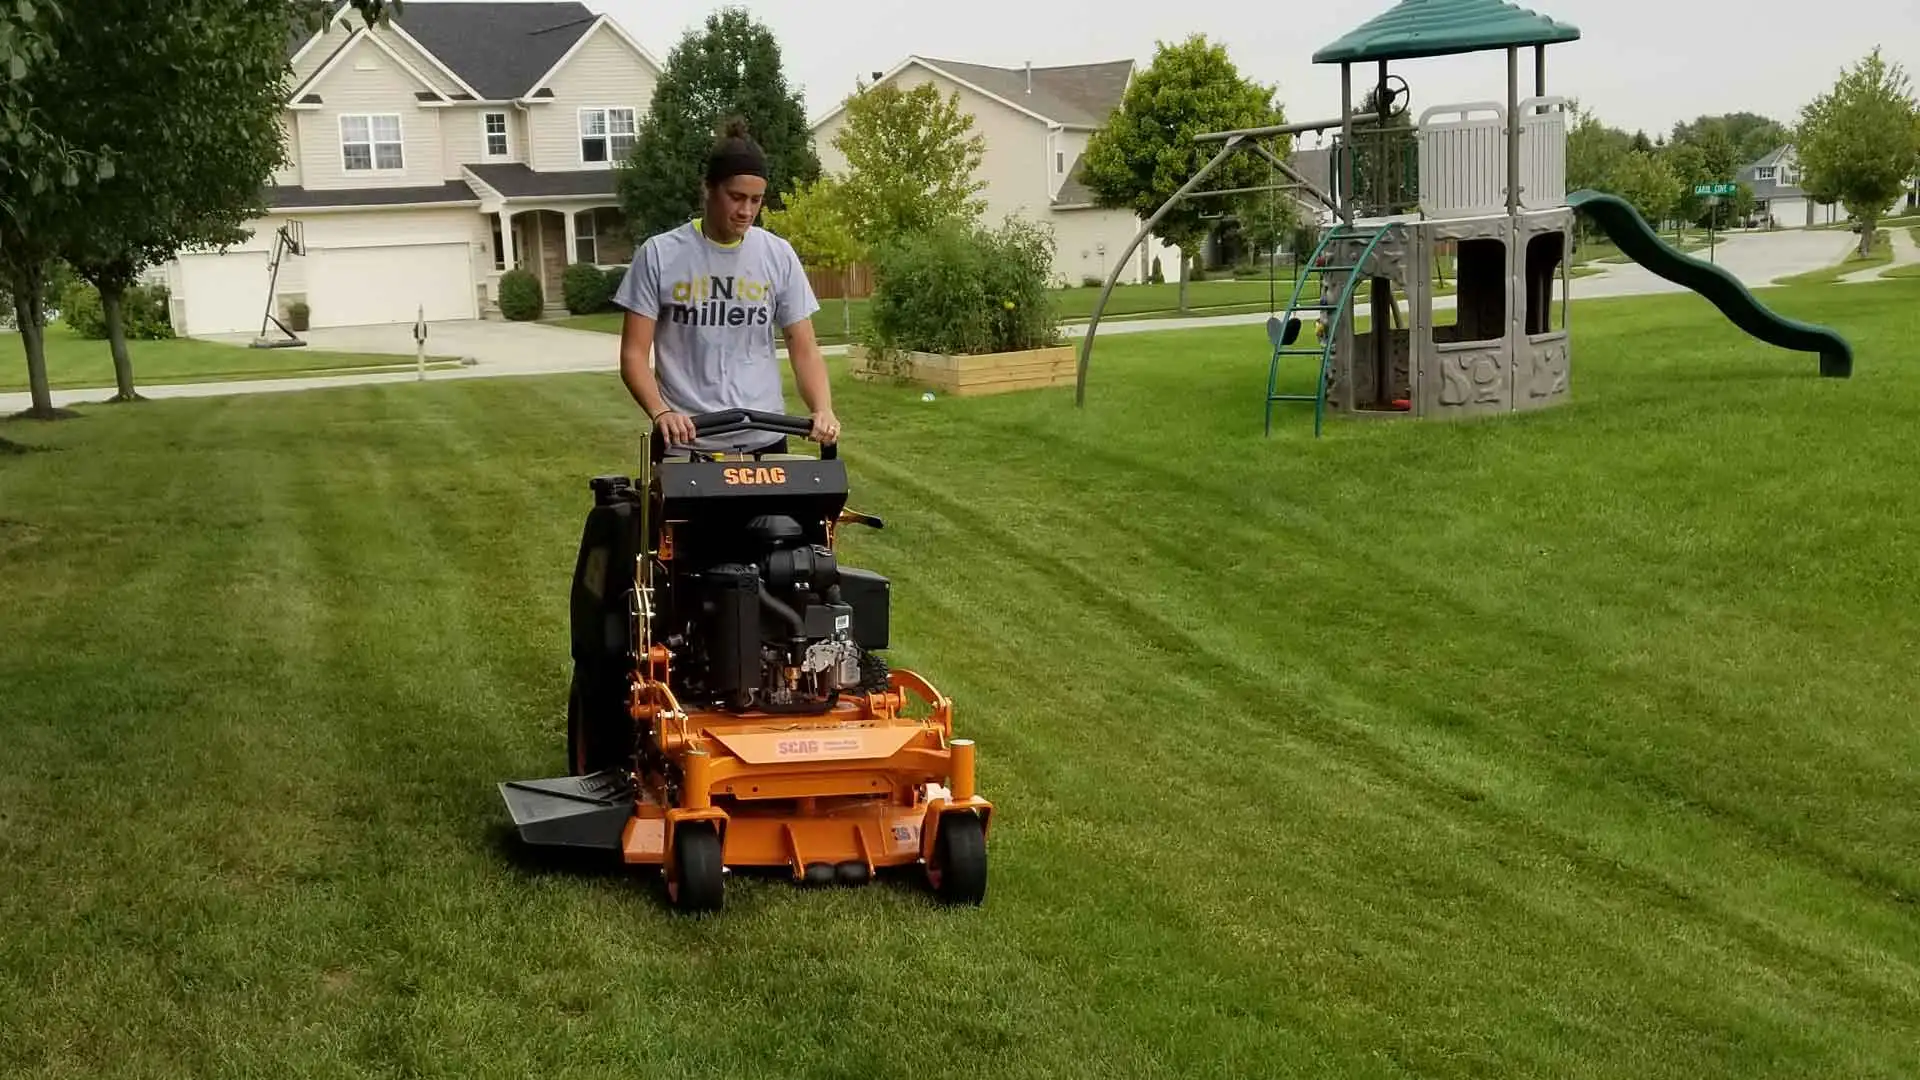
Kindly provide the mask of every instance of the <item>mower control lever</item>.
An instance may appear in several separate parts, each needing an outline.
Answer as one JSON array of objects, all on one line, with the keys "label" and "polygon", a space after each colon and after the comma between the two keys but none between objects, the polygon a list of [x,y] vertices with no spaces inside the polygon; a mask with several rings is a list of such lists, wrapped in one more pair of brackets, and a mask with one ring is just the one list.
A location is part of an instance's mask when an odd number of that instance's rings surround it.
[{"label": "mower control lever", "polygon": [[884,521],[880,517],[851,510],[843,509],[840,514],[838,519],[840,523],[866,525],[877,530],[884,529]]}]

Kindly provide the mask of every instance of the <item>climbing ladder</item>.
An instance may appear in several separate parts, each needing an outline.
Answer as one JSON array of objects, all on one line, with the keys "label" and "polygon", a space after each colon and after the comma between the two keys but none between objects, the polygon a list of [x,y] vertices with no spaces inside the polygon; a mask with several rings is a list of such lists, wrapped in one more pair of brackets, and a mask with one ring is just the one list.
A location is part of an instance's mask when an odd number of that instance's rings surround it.
[{"label": "climbing ladder", "polygon": [[[1265,431],[1270,437],[1274,404],[1284,402],[1313,402],[1315,406],[1315,438],[1321,435],[1330,380],[1333,351],[1351,311],[1355,289],[1362,276],[1361,272],[1390,226],[1352,226],[1337,222],[1322,238],[1306,268],[1296,282],[1285,317],[1269,317],[1268,335],[1273,347],[1267,393]],[[1314,394],[1282,394],[1278,392],[1280,370],[1284,357],[1318,356],[1320,364],[1317,388]],[[1301,312],[1328,315],[1327,331],[1317,348],[1295,347],[1302,330]],[[1319,300],[1314,304],[1301,304],[1308,278],[1320,279]],[[1343,254],[1335,264],[1327,256],[1337,245],[1342,251],[1358,247],[1360,253],[1349,262]],[[1338,301],[1327,303],[1329,291],[1338,291]]]}]

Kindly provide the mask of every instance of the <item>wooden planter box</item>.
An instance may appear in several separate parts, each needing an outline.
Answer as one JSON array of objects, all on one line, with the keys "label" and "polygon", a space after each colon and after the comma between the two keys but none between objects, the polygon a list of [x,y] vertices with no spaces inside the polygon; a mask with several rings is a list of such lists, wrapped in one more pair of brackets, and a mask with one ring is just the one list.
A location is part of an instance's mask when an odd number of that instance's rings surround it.
[{"label": "wooden planter box", "polygon": [[[961,397],[1074,385],[1077,377],[1077,354],[1072,344],[1012,352],[955,356],[920,352],[906,353],[907,371],[900,373],[910,382]],[[847,355],[850,372],[857,378],[887,378],[894,372],[872,367],[865,347],[851,346]]]}]

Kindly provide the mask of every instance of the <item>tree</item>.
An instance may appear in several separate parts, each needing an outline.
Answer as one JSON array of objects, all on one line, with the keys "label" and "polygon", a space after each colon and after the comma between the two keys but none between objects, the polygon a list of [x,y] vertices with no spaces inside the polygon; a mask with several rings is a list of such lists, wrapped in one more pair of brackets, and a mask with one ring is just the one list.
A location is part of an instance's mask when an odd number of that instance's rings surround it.
[{"label": "tree", "polygon": [[1575,191],[1587,189],[1611,191],[1613,176],[1620,163],[1632,148],[1633,138],[1622,130],[1604,125],[1592,111],[1583,109],[1577,101],[1568,105],[1574,119],[1567,141],[1567,186]]},{"label": "tree", "polygon": [[[1282,110],[1273,101],[1275,90],[1243,78],[1222,47],[1195,33],[1179,43],[1157,42],[1154,61],[1131,82],[1119,108],[1092,137],[1084,154],[1084,181],[1102,207],[1129,209],[1144,219],[1155,212],[1220,150],[1219,144],[1196,144],[1194,137],[1205,132],[1285,124]],[[1180,310],[1186,310],[1189,269],[1206,234],[1208,206],[1191,199],[1169,211],[1155,227],[1155,235],[1181,251]],[[1202,186],[1223,189],[1258,186],[1267,183],[1269,163],[1241,151],[1226,161]],[[1283,160],[1288,156],[1287,139],[1273,139],[1269,149]]]},{"label": "tree", "polygon": [[1732,148],[1736,165],[1744,165],[1759,159],[1791,141],[1793,136],[1786,126],[1770,118],[1749,112],[1736,112],[1714,116],[1703,115],[1690,122],[1676,124],[1671,137],[1673,143],[1689,143],[1704,144],[1714,138],[1723,138]]},{"label": "tree", "polygon": [[905,91],[892,84],[870,87],[861,83],[847,101],[843,124],[831,143],[847,161],[847,172],[838,179],[843,210],[857,240],[869,250],[885,247],[904,237],[945,223],[972,224],[985,213],[985,202],[978,197],[987,185],[976,177],[986,149],[984,137],[974,130],[972,117],[961,106],[957,92],[945,97],[932,85],[923,83]]},{"label": "tree", "polygon": [[808,269],[837,270],[843,274],[842,311],[846,332],[851,336],[852,328],[850,301],[851,269],[864,258],[865,253],[855,234],[851,219],[845,208],[845,190],[838,182],[829,177],[799,187],[789,196],[783,209],[768,211],[765,216],[766,227],[789,242]]},{"label": "tree", "polygon": [[1654,153],[1635,151],[1625,156],[1615,174],[1616,193],[1630,204],[1657,230],[1663,221],[1671,216],[1681,197],[1681,183],[1662,156]]},{"label": "tree", "polygon": [[275,0],[201,0],[202,20],[172,20],[147,0],[89,0],[96,25],[63,47],[52,96],[51,122],[59,133],[82,145],[105,144],[119,131],[139,131],[146,136],[116,149],[115,175],[83,189],[80,212],[59,231],[61,255],[99,291],[116,373],[117,401],[137,398],[122,317],[122,299],[143,271],[192,246],[223,246],[243,240],[245,223],[265,213],[264,191],[286,156],[280,126],[286,28]]},{"label": "tree", "polygon": [[768,160],[767,207],[778,209],[789,192],[819,176],[820,167],[799,93],[788,88],[781,51],[772,31],[739,7],[728,7],[709,15],[702,30],[688,32],[669,54],[619,182],[622,203],[636,236],[642,237],[678,226],[699,213],[705,160],[716,136],[730,118],[742,119]]},{"label": "tree", "polygon": [[[0,6],[0,286],[11,296],[27,359],[33,416],[55,417],[45,366],[44,335],[47,287],[76,228],[92,228],[90,200],[119,174],[117,159],[156,139],[174,139],[147,126],[87,124],[86,116],[113,95],[171,94],[183,76],[158,61],[180,59],[173,46],[184,40],[227,47],[237,40],[268,41],[264,27],[271,26],[271,47],[255,58],[208,52],[197,59],[231,73],[270,63],[276,92],[285,73],[285,40],[290,27],[320,28],[333,6],[325,0],[206,0],[144,5],[142,25],[159,30],[160,40],[121,37],[138,43],[104,59],[83,40],[99,32],[80,28],[78,16],[104,20],[97,3],[78,4],[75,0],[18,0]],[[398,0],[352,0],[370,23],[399,8]],[[218,35],[236,26],[260,30],[259,38],[227,39]],[[126,76],[135,63],[155,74],[146,86]],[[180,113],[160,113],[157,122],[162,133],[177,127]],[[219,110],[225,103],[188,102],[181,111]],[[258,177],[256,189],[270,180],[270,174]],[[176,213],[155,205],[151,214]]]},{"label": "tree", "polygon": [[1852,217],[1862,222],[1860,254],[1869,254],[1879,218],[1905,190],[1906,181],[1920,165],[1920,105],[1916,105],[1907,76],[1898,64],[1888,65],[1877,45],[1869,55],[1843,73],[1830,91],[1817,97],[1803,109],[1796,145],[1808,189],[1819,188],[1836,196]]}]

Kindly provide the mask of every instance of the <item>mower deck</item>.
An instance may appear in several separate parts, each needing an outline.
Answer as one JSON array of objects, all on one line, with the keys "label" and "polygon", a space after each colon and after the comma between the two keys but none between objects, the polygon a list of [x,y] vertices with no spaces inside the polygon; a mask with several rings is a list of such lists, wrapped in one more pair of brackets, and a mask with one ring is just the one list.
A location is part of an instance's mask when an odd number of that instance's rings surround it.
[{"label": "mower deck", "polygon": [[[982,843],[994,808],[974,792],[972,741],[951,738],[951,705],[911,671],[889,675],[890,691],[841,701],[831,712],[812,716],[682,711],[659,683],[635,692],[634,718],[650,725],[663,750],[677,763],[681,782],[673,786],[623,770],[541,780],[504,782],[499,787],[519,833],[528,844],[618,851],[625,864],[662,867],[673,889],[683,873],[673,849],[682,826],[711,824],[722,868],[788,869],[795,881],[813,884],[869,882],[883,867],[925,865],[936,889],[942,888],[941,823],[950,814],[972,820]],[[920,720],[902,716],[909,696],[922,698],[933,712]]]}]

